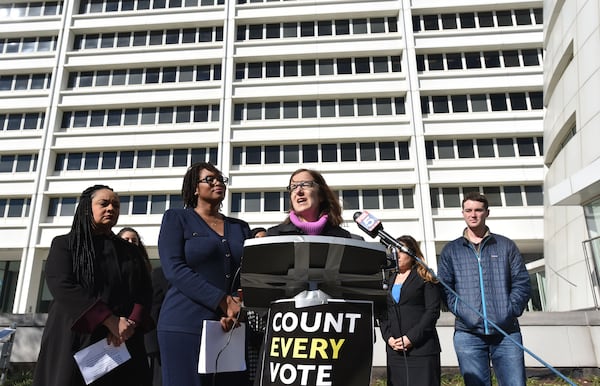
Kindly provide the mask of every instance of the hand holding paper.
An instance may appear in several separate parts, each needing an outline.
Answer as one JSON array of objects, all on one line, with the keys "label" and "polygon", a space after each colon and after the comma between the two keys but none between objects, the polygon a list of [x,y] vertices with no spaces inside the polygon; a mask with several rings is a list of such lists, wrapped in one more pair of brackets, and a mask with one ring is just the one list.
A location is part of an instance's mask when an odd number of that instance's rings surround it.
[{"label": "hand holding paper", "polygon": [[75,353],[74,357],[78,366],[87,385],[117,367],[131,358],[130,354],[124,343],[117,347],[109,344],[103,339]]},{"label": "hand holding paper", "polygon": [[219,321],[204,320],[201,341],[198,369],[198,373],[204,374],[222,372],[227,372],[242,371],[246,370],[245,355],[245,324],[241,323],[239,327],[227,332],[224,332]]}]

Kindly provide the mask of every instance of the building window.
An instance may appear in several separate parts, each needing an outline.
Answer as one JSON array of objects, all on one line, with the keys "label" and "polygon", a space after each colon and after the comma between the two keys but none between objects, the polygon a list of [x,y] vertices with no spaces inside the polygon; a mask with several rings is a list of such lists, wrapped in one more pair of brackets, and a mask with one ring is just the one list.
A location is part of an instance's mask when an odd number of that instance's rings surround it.
[{"label": "building window", "polygon": [[[414,209],[414,188],[392,189],[383,189],[344,190],[337,192],[345,210],[368,209]],[[289,203],[289,192],[263,192],[262,194],[258,192],[236,192],[232,193],[231,210],[233,213],[266,211],[273,212],[287,212]]]},{"label": "building window", "polygon": [[13,309],[20,264],[20,261],[0,261],[0,312],[7,313],[11,313]]},{"label": "building window", "polygon": [[139,0],[135,2],[132,0],[82,0],[79,4],[78,14],[101,13],[120,12],[136,10],[148,10],[172,8],[186,8],[209,7],[219,6],[223,5],[225,0],[188,0],[184,1],[180,0]]},{"label": "building window", "polygon": [[[536,8],[534,9],[502,10],[474,12],[438,14],[414,15],[412,19],[413,28],[413,32],[428,31],[435,31],[441,29],[464,29],[485,28],[499,28],[511,26],[542,25],[542,8]],[[460,20],[460,26],[457,25],[457,20]],[[423,24],[423,29],[421,26],[421,21]],[[440,18],[441,20],[441,28],[440,27]]]},{"label": "building window", "polygon": [[38,130],[42,129],[44,125],[45,115],[43,112],[31,112],[25,113],[13,112],[11,113],[0,113],[0,131],[21,130]]},{"label": "building window", "polygon": [[[174,208],[183,208],[183,202],[180,194],[159,194],[155,195],[120,195],[120,202],[121,206],[120,211],[121,215],[162,215],[167,209]],[[48,218],[59,216],[66,217],[70,217],[74,215],[78,201],[78,197],[54,197],[49,200],[47,215]]]},{"label": "building window", "polygon": [[[397,25],[398,21],[396,17],[377,17],[368,19],[366,18],[334,20],[321,20],[316,24],[312,21],[290,22],[285,22],[281,24],[273,24],[239,25],[237,31],[236,37],[237,41],[241,41],[257,39],[263,39],[263,31],[267,29],[266,39],[295,38],[311,38],[316,36],[323,37],[339,36],[352,34],[357,35],[362,34],[393,33],[398,31]],[[274,29],[280,28],[279,33]]]},{"label": "building window", "polygon": [[41,37],[13,38],[0,38],[0,54],[12,54],[16,53],[25,54],[37,52],[50,52],[56,50],[57,42],[57,36],[45,36]]},{"label": "building window", "polygon": [[[506,111],[542,110],[542,92],[518,92],[516,93],[502,93],[438,96],[421,96],[421,105],[423,114],[440,114],[453,113],[473,112]],[[449,100],[452,107],[452,112],[450,112],[448,101]],[[431,104],[434,107],[432,112],[430,108]]]},{"label": "building window", "polygon": [[475,191],[481,192],[487,196],[490,207],[504,207],[543,206],[543,190],[541,185],[518,185],[514,186],[453,187],[434,187],[430,188],[431,202],[432,208],[461,208],[461,201],[468,192]]},{"label": "building window", "polygon": [[175,123],[186,123],[211,122],[218,121],[219,115],[219,105],[197,105],[194,106],[156,107],[132,108],[117,110],[67,111],[63,112],[61,124],[61,129],[107,126],[107,127],[118,126],[138,125],[138,121],[143,125],[168,124],[172,124],[175,119]]},{"label": "building window", "polygon": [[181,148],[169,150],[165,149],[149,150],[111,152],[57,153],[54,168],[54,172],[71,171],[80,171],[83,164],[83,170],[98,170],[99,166],[102,170],[115,169],[134,169],[134,161],[136,169],[162,168],[173,167],[187,167],[196,162],[208,162],[216,164],[217,158],[217,147],[211,148]]},{"label": "building window", "polygon": [[185,66],[174,67],[127,69],[123,69],[79,72],[69,73],[68,84],[68,88],[104,87],[128,85],[145,85],[169,83],[198,82],[219,80],[221,77],[221,64],[215,64],[213,65]]},{"label": "building window", "polygon": [[183,29],[140,31],[131,32],[127,31],[102,33],[100,34],[90,34],[76,35],[73,42],[73,50],[77,51],[89,49],[106,49],[149,46],[168,45],[176,45],[221,42],[223,39],[223,27],[221,26],[192,29],[187,28]]},{"label": "building window", "polygon": [[2,154],[0,157],[0,173],[26,173],[35,171],[37,168],[38,154]]},{"label": "building window", "polygon": [[[376,98],[378,99],[367,98],[334,100],[324,100],[288,101],[284,102],[280,105],[280,102],[268,102],[260,103],[256,102],[243,104],[235,104],[233,114],[234,121],[239,122],[244,120],[289,119],[302,119],[319,118],[340,117],[370,116],[389,115],[405,115],[405,101],[403,97],[398,97],[394,98]],[[283,106],[283,114],[280,114],[280,107]]]},{"label": "building window", "polygon": [[14,91],[48,89],[51,81],[51,73],[41,73],[39,74],[0,75],[0,91]]},{"label": "building window", "polygon": [[0,218],[24,218],[29,216],[29,212],[31,204],[31,198],[21,198],[13,197],[11,198],[0,198]]},{"label": "building window", "polygon": [[[526,157],[542,155],[543,145],[541,137],[520,137],[516,138],[500,138],[492,139],[488,138],[478,139],[444,140],[426,140],[427,159],[457,159],[454,149],[458,148],[458,158],[487,158],[510,157],[515,157],[515,145],[518,157]],[[437,148],[437,157],[435,152]]]},{"label": "building window", "polygon": [[[437,71],[486,68],[540,66],[541,48],[530,49],[499,51],[471,52],[457,53],[433,53],[425,55],[417,55],[418,71],[422,72],[427,71]],[[462,59],[464,56],[464,65]]]}]

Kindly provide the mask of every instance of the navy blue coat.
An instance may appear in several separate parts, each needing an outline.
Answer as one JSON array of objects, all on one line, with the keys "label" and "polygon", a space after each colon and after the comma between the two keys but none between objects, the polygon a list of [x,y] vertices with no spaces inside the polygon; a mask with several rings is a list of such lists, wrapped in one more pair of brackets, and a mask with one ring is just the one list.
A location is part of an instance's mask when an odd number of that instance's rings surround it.
[{"label": "navy blue coat", "polygon": [[212,230],[192,208],[167,210],[163,216],[158,243],[158,249],[164,275],[170,285],[162,305],[158,325],[158,331],[184,332],[201,335],[203,319],[218,320],[223,315],[218,305],[225,295],[234,293],[239,287],[239,275],[238,270],[241,262],[244,240],[250,237],[250,229],[247,223],[235,218],[225,217],[224,226],[224,236],[220,236]]},{"label": "navy blue coat", "polygon": [[[519,331],[520,329],[517,317],[522,314],[529,300],[531,291],[529,275],[516,244],[511,240],[503,236],[491,233],[480,242],[479,254],[464,236],[448,243],[442,250],[438,264],[438,277],[461,297],[444,288],[445,299],[449,309],[456,317],[455,326],[457,330],[484,335],[500,334],[487,320],[491,321],[508,333]],[[477,310],[483,317],[473,310]]]}]

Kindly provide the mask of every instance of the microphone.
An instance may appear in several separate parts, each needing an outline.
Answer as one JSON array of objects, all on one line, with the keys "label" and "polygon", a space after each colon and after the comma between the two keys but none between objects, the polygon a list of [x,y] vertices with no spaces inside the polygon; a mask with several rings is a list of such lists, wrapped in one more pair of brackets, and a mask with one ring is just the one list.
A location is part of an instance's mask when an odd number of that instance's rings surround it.
[{"label": "microphone", "polygon": [[374,216],[367,212],[361,212],[359,211],[354,213],[353,218],[361,230],[368,234],[372,238],[377,237],[380,230],[383,230],[383,225],[382,227],[381,221]]},{"label": "microphone", "polygon": [[401,251],[415,257],[414,252],[409,249],[386,232],[384,231],[382,223],[378,218],[366,211],[362,212],[358,211],[354,213],[353,218],[359,228],[373,238],[379,236],[382,243],[387,246],[393,246],[397,248]]}]

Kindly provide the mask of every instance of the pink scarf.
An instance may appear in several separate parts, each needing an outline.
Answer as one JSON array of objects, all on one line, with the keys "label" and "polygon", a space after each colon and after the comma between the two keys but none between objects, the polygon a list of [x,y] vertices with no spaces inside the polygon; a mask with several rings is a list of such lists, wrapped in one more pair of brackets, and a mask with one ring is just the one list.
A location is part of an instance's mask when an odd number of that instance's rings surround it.
[{"label": "pink scarf", "polygon": [[305,222],[300,220],[297,216],[294,211],[290,211],[289,217],[292,224],[300,229],[308,235],[319,235],[324,228],[327,222],[328,218],[328,214],[323,214],[317,221],[313,222]]}]

